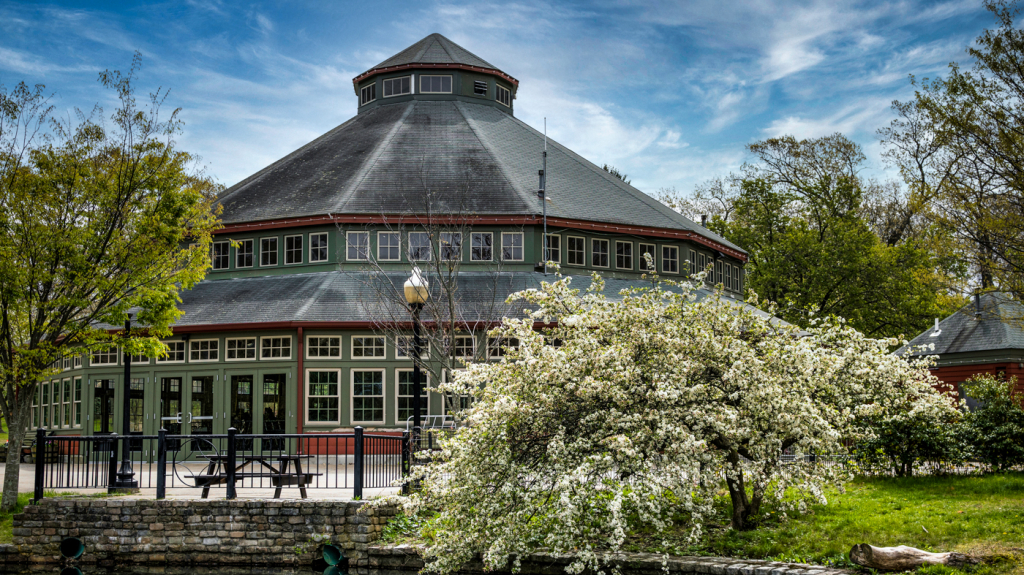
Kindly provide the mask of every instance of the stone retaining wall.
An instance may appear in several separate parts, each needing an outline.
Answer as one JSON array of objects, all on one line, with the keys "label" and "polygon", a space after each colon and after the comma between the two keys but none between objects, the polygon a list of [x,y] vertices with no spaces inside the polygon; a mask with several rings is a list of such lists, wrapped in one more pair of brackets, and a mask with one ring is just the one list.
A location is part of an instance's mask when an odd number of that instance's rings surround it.
[{"label": "stone retaining wall", "polygon": [[[0,550],[0,561],[50,563],[60,563],[59,543],[66,537],[76,537],[84,542],[86,550],[80,563],[192,564],[221,565],[244,564],[293,565],[310,562],[317,545],[307,543],[312,534],[327,534],[331,542],[341,547],[353,568],[368,566],[367,546],[378,537],[383,525],[395,511],[389,508],[377,508],[360,502],[313,500],[152,500],[112,498],[108,499],[45,499],[37,505],[29,505],[13,519],[13,544]],[[306,544],[305,553],[296,553],[294,547]]]}]

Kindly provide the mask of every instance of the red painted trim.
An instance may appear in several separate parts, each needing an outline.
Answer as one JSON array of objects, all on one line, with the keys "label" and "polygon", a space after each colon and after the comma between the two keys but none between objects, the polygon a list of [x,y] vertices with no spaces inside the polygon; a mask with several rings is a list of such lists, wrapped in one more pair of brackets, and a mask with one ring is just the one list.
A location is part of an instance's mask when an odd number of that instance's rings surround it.
[{"label": "red painted trim", "polygon": [[[472,216],[441,218],[403,214],[391,215],[323,215],[248,223],[228,224],[216,231],[215,234],[226,234],[250,231],[301,227],[320,224],[337,224],[346,223],[369,224],[443,224],[456,221],[467,224],[486,225],[528,225],[540,223],[541,219],[538,215],[514,216]],[[564,218],[548,217],[548,225],[583,230],[651,236],[692,241],[731,256],[744,262],[748,261],[748,256],[739,251],[712,240],[692,231],[655,227],[598,222]]]},{"label": "red painted trim", "polygon": [[303,409],[304,405],[304,373],[303,368],[304,352],[303,327],[299,326],[297,330],[298,344],[297,348],[298,358],[298,374],[296,379],[298,387],[296,419],[297,417],[297,433],[301,434],[303,430],[303,425],[304,413]]},{"label": "red painted trim", "polygon": [[360,81],[377,74],[388,72],[394,72],[403,70],[420,69],[454,69],[471,71],[489,74],[497,76],[508,81],[518,88],[519,81],[507,74],[496,69],[462,64],[450,64],[435,63],[431,64],[407,64],[377,68],[375,68],[361,74],[353,79],[354,89],[358,90],[358,85]]}]

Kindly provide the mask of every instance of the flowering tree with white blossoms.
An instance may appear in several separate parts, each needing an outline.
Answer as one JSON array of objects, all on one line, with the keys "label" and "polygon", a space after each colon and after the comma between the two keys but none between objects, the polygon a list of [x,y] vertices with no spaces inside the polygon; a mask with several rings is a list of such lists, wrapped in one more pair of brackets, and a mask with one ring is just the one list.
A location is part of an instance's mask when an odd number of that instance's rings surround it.
[{"label": "flowering tree with white blossoms", "polygon": [[541,549],[577,556],[569,572],[601,568],[603,554],[620,550],[629,532],[640,525],[665,530],[680,516],[689,517],[695,537],[712,509],[715,494],[725,482],[732,500],[732,527],[746,530],[764,502],[802,507],[809,501],[825,502],[823,487],[847,479],[840,470],[805,462],[779,463],[785,448],[795,455],[843,452],[843,442],[871,432],[860,423],[862,416],[913,410],[942,411],[953,407],[933,390],[927,366],[889,354],[893,341],[868,339],[839,320],[824,320],[803,332],[753,308],[717,296],[696,298],[700,274],[690,281],[667,282],[606,297],[599,276],[585,292],[572,289],[569,277],[511,296],[527,308],[524,319],[507,319],[495,332],[520,344],[497,363],[475,363],[442,386],[444,392],[474,395],[475,403],[462,414],[466,425],[442,443],[443,452],[417,471],[423,489],[405,501],[410,510],[424,505],[437,511],[427,552],[433,570],[451,574],[479,551],[490,568],[501,568],[512,557]]}]

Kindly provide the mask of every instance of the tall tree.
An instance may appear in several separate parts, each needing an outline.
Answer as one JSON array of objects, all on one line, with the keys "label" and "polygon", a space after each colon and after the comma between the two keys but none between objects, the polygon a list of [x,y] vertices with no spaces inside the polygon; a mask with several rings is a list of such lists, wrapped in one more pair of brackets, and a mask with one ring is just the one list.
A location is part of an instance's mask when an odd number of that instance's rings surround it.
[{"label": "tall tree", "polygon": [[[175,147],[173,136],[181,129],[176,110],[163,120],[159,110],[166,94],[157,91],[142,107],[136,100],[133,84],[140,62],[137,55],[128,74],[106,71],[98,76],[101,83],[116,94],[119,104],[107,125],[98,106],[89,117],[79,111],[76,124],[54,118],[41,85],[33,89],[22,83],[9,92],[0,87],[0,204],[5,208],[0,213],[0,407],[8,424],[11,446],[21,445],[38,381],[48,375],[55,360],[121,344],[124,353],[159,355],[164,349],[158,338],[170,335],[170,325],[180,314],[178,293],[202,279],[209,265],[211,234],[219,225],[213,205],[217,186],[196,167],[196,157]],[[19,449],[8,449],[1,507],[8,510],[16,504],[20,457]],[[126,340],[112,326],[122,326],[130,313],[147,330]]]}]

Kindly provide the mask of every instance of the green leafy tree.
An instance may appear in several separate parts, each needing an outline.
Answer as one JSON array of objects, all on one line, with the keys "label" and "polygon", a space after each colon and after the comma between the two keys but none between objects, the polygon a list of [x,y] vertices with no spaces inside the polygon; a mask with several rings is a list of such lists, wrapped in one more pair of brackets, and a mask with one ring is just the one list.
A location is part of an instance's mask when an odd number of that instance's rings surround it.
[{"label": "green leafy tree", "polygon": [[[190,288],[205,276],[212,231],[219,226],[214,207],[216,185],[195,166],[197,157],[177,149],[172,137],[181,129],[176,110],[165,119],[159,116],[164,94],[154,93],[142,107],[136,100],[133,82],[140,62],[137,55],[129,73],[102,72],[99,81],[116,94],[119,104],[107,125],[98,106],[90,117],[80,113],[76,124],[54,118],[42,86],[31,88],[22,83],[9,92],[0,87],[0,210],[0,408],[8,424],[11,446],[21,445],[38,381],[52,373],[51,365],[62,358],[120,344],[126,353],[157,356],[165,350],[158,338],[170,335],[170,326],[178,316],[179,290]],[[8,510],[16,504],[20,457],[19,449],[8,449],[1,507]],[[122,326],[130,314],[147,329],[126,340],[112,326]]]},{"label": "green leafy tree", "polygon": [[1015,391],[1017,378],[1008,379],[987,374],[981,374],[973,377],[962,385],[968,396],[977,402],[977,407],[966,415],[965,420],[966,436],[972,447],[974,457],[982,463],[997,471],[1007,471],[1024,463],[1024,397],[1024,393]]}]

